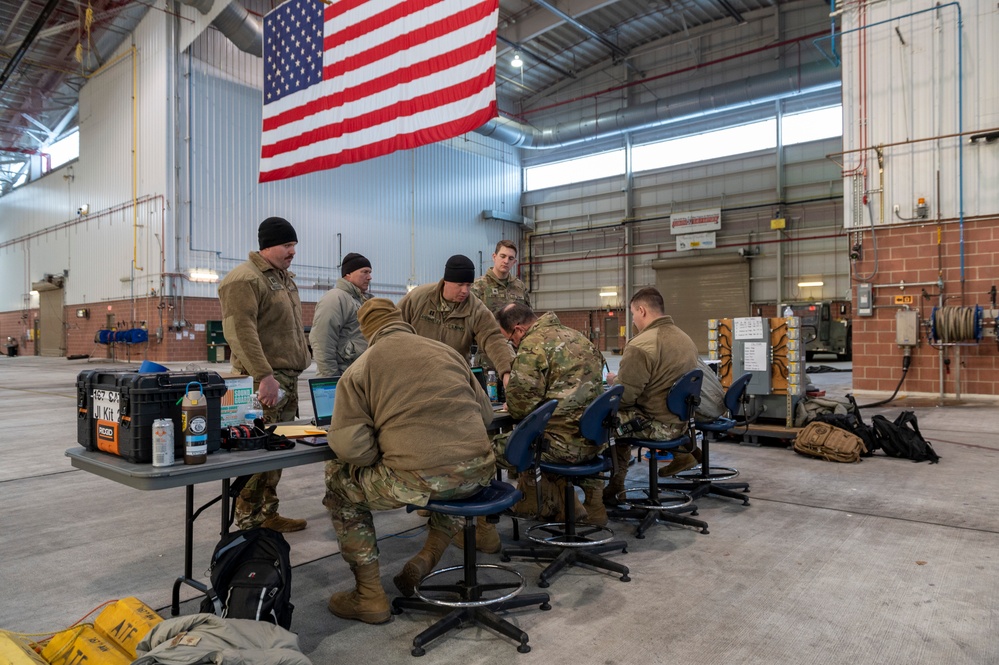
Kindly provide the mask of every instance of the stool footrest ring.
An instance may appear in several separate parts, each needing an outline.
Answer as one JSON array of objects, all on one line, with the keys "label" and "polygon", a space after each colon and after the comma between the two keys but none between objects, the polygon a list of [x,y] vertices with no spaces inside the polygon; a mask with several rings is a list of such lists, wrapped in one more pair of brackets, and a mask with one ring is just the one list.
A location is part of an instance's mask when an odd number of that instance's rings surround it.
[{"label": "stool footrest ring", "polygon": [[711,466],[705,475],[701,466],[699,466],[677,473],[673,477],[680,480],[687,481],[722,481],[731,479],[739,476],[739,471],[735,468]]},{"label": "stool footrest ring", "polygon": [[[473,588],[465,586],[464,581],[460,581],[456,584],[444,585],[432,585],[427,582],[441,575],[457,572],[462,573],[466,570],[463,566],[452,566],[433,571],[423,578],[415,593],[418,598],[430,604],[444,607],[463,608],[483,607],[503,602],[516,596],[527,586],[523,575],[510,567],[493,564],[475,564],[476,571],[487,570],[494,570],[512,575],[516,578],[516,582],[489,584],[479,583]],[[482,590],[493,591],[511,589],[506,593],[493,598],[481,599],[473,599],[469,597],[473,594],[477,595]],[[428,597],[427,592],[438,591],[459,595],[461,599],[436,598]]]},{"label": "stool footrest ring", "polygon": [[692,503],[693,499],[689,493],[677,490],[659,489],[657,498],[653,499],[651,491],[645,487],[628,488],[619,496],[625,509],[634,508],[639,508],[651,510],[672,510],[682,508]]},{"label": "stool footrest ring", "polygon": [[[576,533],[567,533],[565,522],[550,522],[529,527],[525,535],[529,540],[540,544],[568,548],[586,548],[605,544],[613,540],[615,534],[610,528],[582,523],[575,524]],[[543,532],[549,535],[539,535]]]}]

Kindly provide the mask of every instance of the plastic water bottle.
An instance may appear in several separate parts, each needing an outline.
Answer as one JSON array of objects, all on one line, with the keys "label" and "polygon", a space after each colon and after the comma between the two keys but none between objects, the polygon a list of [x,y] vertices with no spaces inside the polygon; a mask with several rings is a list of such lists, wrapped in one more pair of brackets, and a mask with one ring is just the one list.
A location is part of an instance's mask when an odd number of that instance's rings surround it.
[{"label": "plastic water bottle", "polygon": [[784,310],[783,313],[783,317],[790,317],[794,316],[793,309],[789,306],[791,305],[786,305]]},{"label": "plastic water bottle", "polygon": [[263,420],[264,416],[263,408],[256,393],[251,394],[248,408],[244,417],[244,424],[253,427],[257,418]]},{"label": "plastic water bottle", "polygon": [[498,384],[496,372],[492,370],[490,370],[487,375],[487,393],[488,397],[491,402],[498,402]]}]

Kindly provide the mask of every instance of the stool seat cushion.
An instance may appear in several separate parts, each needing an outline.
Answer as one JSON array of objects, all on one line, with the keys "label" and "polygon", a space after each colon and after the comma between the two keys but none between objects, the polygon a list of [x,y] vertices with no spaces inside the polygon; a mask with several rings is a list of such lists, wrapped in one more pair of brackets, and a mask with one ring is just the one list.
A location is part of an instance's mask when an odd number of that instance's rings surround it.
[{"label": "stool seat cushion", "polygon": [[720,417],[712,421],[700,422],[696,422],[696,429],[711,432],[725,432],[735,427],[736,423],[734,419],[724,417]]},{"label": "stool seat cushion", "polygon": [[587,462],[571,463],[555,463],[542,461],[540,464],[542,471],[556,474],[564,476],[579,477],[594,475],[608,470],[611,466],[610,459],[599,456]]},{"label": "stool seat cushion", "polygon": [[686,445],[690,443],[690,437],[685,435],[681,437],[669,440],[653,440],[633,438],[618,438],[616,443],[645,448],[652,450],[672,450],[682,445]]},{"label": "stool seat cushion", "polygon": [[500,513],[518,502],[524,496],[521,492],[509,484],[493,479],[488,486],[483,487],[479,492],[467,498],[448,500],[431,500],[424,506],[407,505],[407,512],[422,509],[449,515],[460,516],[482,516]]}]

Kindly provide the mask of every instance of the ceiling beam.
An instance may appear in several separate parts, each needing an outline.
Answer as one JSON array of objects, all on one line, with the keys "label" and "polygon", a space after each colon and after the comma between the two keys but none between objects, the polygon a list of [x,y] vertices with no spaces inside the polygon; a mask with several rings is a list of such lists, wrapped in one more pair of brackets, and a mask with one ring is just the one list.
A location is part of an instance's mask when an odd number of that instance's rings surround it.
[{"label": "ceiling beam", "polygon": [[640,77],[645,75],[626,59],[629,52],[611,41],[595,30],[586,25],[574,17],[563,11],[547,0],[534,0],[535,3],[543,7],[549,11],[584,33],[595,39],[611,51],[614,55],[616,59],[622,60],[627,67]]},{"label": "ceiling beam", "polygon": [[[531,7],[530,13],[522,12],[524,15],[508,21],[505,26],[501,21],[499,33],[505,38],[518,43],[524,43],[564,24],[564,20],[547,11],[540,11],[535,7]],[[598,9],[615,3],[618,0],[571,0],[567,2],[560,2],[561,6],[565,8],[566,12],[577,18]],[[526,0],[529,5],[531,0]]]},{"label": "ceiling beam", "polygon": [[576,75],[572,72],[566,70],[551,63],[549,58],[540,55],[520,44],[507,39],[497,33],[497,40],[502,42],[519,52],[530,57],[539,64],[548,68],[560,74],[565,77],[575,79]]},{"label": "ceiling beam", "polygon": [[45,6],[26,36],[19,46],[17,50],[0,75],[0,90],[2,90],[7,81],[15,70],[20,61],[28,51],[37,34],[42,28],[58,4],[60,0],[48,0]]}]

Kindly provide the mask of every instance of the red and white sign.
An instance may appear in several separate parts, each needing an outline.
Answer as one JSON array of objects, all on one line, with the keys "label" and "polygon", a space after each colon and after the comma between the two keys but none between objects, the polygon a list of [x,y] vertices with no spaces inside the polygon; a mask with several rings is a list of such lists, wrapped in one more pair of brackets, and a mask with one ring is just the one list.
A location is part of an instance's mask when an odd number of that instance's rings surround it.
[{"label": "red and white sign", "polygon": [[710,231],[721,230],[721,208],[714,208],[678,213],[670,216],[670,228],[673,235]]}]

